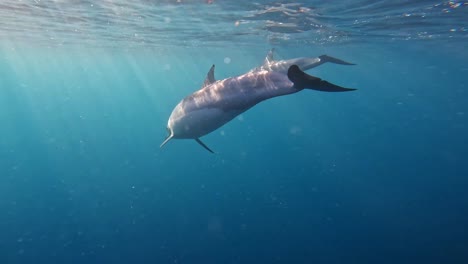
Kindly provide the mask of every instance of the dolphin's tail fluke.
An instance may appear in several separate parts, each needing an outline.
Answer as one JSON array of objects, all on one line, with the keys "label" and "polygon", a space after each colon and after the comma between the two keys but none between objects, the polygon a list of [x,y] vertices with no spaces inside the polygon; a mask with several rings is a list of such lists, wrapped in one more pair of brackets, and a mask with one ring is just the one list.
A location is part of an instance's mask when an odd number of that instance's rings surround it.
[{"label": "dolphin's tail fluke", "polygon": [[288,70],[288,78],[294,83],[294,87],[300,90],[305,89],[309,89],[327,92],[343,92],[357,90],[355,89],[342,87],[328,82],[316,77],[309,75],[304,72],[296,65],[291,65]]},{"label": "dolphin's tail fluke", "polygon": [[318,57],[321,59],[321,63],[329,62],[332,63],[344,65],[355,65],[354,63],[350,63],[333,57],[326,55],[322,55]]}]

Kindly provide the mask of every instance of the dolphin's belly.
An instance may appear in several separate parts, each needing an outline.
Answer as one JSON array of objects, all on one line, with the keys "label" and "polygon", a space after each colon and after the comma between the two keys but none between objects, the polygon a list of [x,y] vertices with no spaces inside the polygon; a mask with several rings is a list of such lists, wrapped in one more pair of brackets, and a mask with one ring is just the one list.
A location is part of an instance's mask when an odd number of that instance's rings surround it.
[{"label": "dolphin's belly", "polygon": [[241,113],[242,112],[236,111],[230,111],[226,112],[219,108],[204,108],[185,112],[181,115],[177,113],[173,113],[169,120],[169,125],[172,129],[174,134],[174,138],[198,138],[203,136],[217,129],[223,125],[228,122]]}]

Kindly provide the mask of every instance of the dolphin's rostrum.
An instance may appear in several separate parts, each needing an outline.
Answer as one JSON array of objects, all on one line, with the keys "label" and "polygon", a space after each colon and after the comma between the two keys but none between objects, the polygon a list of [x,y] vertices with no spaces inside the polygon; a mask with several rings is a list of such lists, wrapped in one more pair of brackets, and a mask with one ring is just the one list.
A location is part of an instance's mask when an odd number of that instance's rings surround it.
[{"label": "dolphin's rostrum", "polygon": [[317,58],[300,58],[288,60],[275,61],[271,50],[263,65],[242,75],[218,81],[214,79],[214,64],[210,69],[201,89],[183,99],[174,109],[168,121],[167,129],[169,134],[161,145],[162,148],[170,139],[193,139],[206,149],[213,153],[199,138],[215,130],[260,102],[275,97],[295,93],[305,89],[309,89],[327,92],[339,92],[352,91],[356,89],[341,87],[305,73],[304,70],[318,66],[326,62],[349,65],[353,64],[331,57],[324,55]]}]

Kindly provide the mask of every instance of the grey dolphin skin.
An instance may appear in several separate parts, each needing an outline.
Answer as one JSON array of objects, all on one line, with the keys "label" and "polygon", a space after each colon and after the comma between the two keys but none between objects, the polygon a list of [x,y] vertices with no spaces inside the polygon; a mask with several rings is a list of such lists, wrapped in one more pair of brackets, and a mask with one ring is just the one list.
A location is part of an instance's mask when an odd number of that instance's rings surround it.
[{"label": "grey dolphin skin", "polygon": [[217,81],[214,77],[214,64],[210,69],[201,89],[186,97],[175,107],[169,118],[167,128],[169,135],[161,145],[162,148],[170,139],[193,139],[208,151],[213,152],[209,147],[202,142],[199,138],[212,132],[260,102],[271,98],[295,93],[305,89],[316,90],[326,92],[343,92],[357,90],[350,88],[345,88],[328,82],[319,78],[306,74],[304,70],[318,66],[326,62],[348,65],[355,65],[344,61],[324,55],[317,58],[299,58],[290,60],[274,61],[271,50],[263,65],[242,75]]},{"label": "grey dolphin skin", "polygon": [[303,57],[286,60],[274,60],[274,49],[270,50],[265,59],[263,65],[252,70],[253,71],[260,71],[264,70],[281,72],[287,74],[289,67],[293,65],[297,65],[303,72],[310,69],[321,65],[327,62],[344,65],[356,65],[333,57],[331,57],[326,55],[322,55],[316,58]]}]

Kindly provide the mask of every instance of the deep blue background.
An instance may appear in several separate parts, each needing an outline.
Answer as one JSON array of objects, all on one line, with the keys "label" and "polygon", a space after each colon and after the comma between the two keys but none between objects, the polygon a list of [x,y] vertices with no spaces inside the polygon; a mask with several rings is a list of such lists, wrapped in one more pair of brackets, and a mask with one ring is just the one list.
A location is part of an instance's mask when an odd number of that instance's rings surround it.
[{"label": "deep blue background", "polygon": [[[392,44],[277,47],[279,57],[316,56],[324,53],[357,63],[356,67],[325,64],[308,72],[343,86],[360,88],[357,92],[337,94],[307,91],[262,103],[203,139],[218,154],[212,155],[192,141],[173,140],[160,150],[159,145],[165,137],[167,117],[180,99],[198,89],[212,63],[217,64],[216,77],[220,79],[243,73],[260,64],[270,46],[239,50],[235,45],[223,48],[177,48],[137,50],[104,49],[3,47],[0,54],[0,263],[468,263],[468,170],[467,165],[468,149],[467,54],[449,45],[432,45],[428,42],[396,42]],[[232,61],[224,64],[226,56]]]}]

